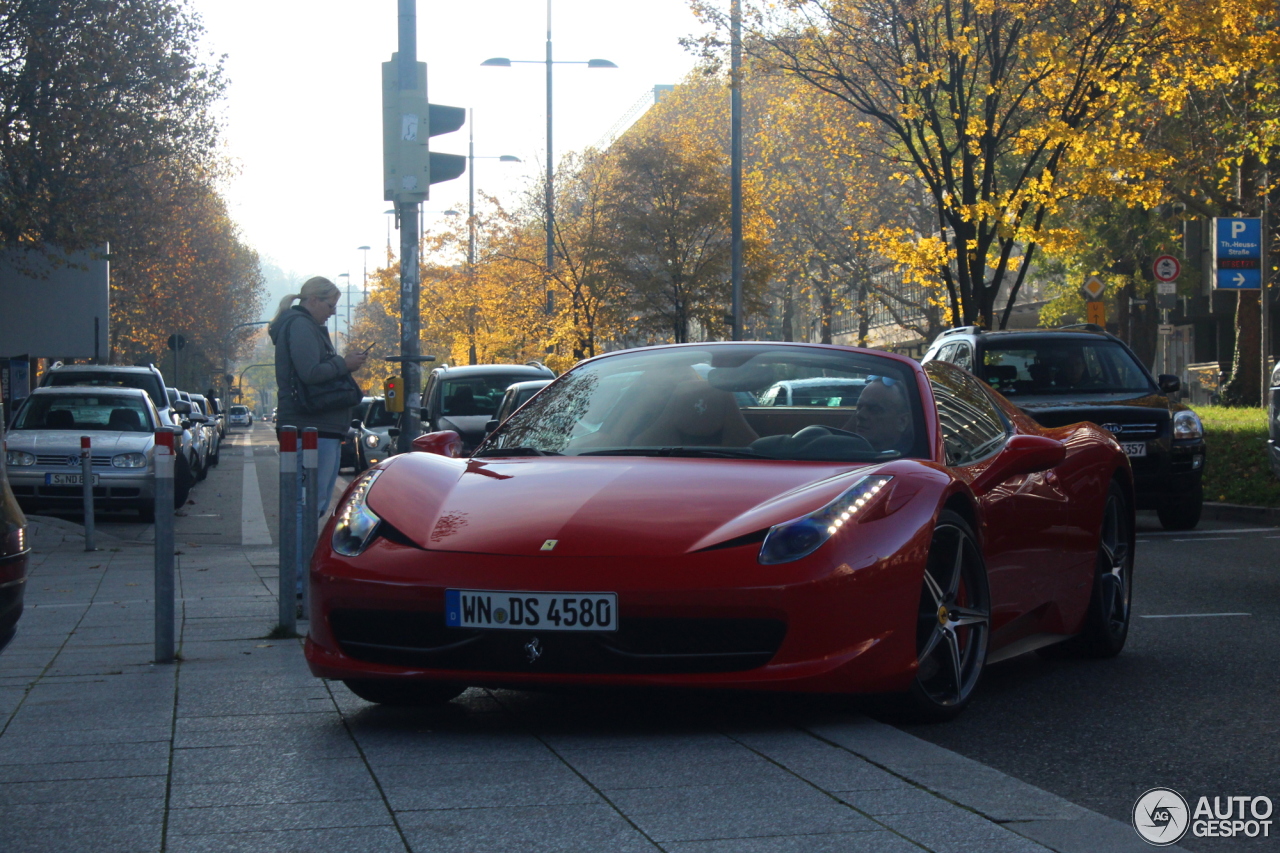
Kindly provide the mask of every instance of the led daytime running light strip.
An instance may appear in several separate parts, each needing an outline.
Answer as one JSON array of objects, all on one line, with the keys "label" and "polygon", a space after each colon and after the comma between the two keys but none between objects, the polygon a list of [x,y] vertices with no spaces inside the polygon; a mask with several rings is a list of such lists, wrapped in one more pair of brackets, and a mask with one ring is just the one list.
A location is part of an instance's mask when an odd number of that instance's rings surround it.
[{"label": "led daytime running light strip", "polygon": [[382,472],[382,468],[364,474],[349,496],[344,505],[340,520],[345,523],[350,523],[352,511],[364,506],[368,494],[373,483]]},{"label": "led daytime running light strip", "polygon": [[884,476],[865,479],[822,512],[815,517],[815,521],[827,523],[827,534],[834,534],[859,511],[871,501],[890,481],[892,477]]}]

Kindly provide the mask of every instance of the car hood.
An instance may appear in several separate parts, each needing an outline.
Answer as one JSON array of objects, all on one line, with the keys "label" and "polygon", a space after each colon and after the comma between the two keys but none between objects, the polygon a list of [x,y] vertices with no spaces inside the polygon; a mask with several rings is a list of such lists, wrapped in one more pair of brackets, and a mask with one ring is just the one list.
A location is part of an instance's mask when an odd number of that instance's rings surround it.
[{"label": "car hood", "polygon": [[1099,424],[1114,423],[1119,424],[1150,423],[1161,427],[1169,421],[1171,407],[1168,398],[1161,394],[1142,392],[1072,394],[1069,399],[1052,395],[1042,395],[1011,398],[1012,402],[1045,427],[1056,427],[1086,421]]},{"label": "car hood", "polygon": [[390,458],[368,496],[368,506],[381,518],[426,550],[514,555],[537,555],[551,539],[556,556],[659,556],[689,553],[750,534],[825,506],[862,477],[871,466],[830,463],[615,457],[584,457],[460,460],[422,453],[413,453]]},{"label": "car hood", "polygon": [[42,454],[61,453],[79,453],[81,436],[88,434],[91,439],[91,448],[94,455],[114,453],[147,451],[154,439],[153,433],[73,430],[12,430],[5,436],[9,449]]}]

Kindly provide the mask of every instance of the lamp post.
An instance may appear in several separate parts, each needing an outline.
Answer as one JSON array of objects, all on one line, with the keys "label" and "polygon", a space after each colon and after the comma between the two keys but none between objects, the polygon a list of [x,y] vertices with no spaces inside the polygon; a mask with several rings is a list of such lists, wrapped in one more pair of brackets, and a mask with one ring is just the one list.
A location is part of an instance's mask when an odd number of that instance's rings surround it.
[{"label": "lamp post", "polygon": [[228,378],[229,374],[229,347],[231,338],[237,330],[242,328],[263,325],[269,325],[270,321],[256,321],[237,324],[231,328],[223,340],[224,367],[223,374],[223,380],[228,386],[228,393],[231,390]]},{"label": "lamp post", "polygon": [[[474,152],[474,126],[473,109],[468,114],[469,138],[468,161],[469,192],[468,217],[467,221],[468,233],[467,265],[468,271],[468,284],[471,290],[471,296],[474,300],[475,286],[476,236],[475,203],[475,173],[474,160],[479,159],[495,159],[501,162],[523,162],[515,155],[477,156]],[[473,302],[468,312],[469,356],[469,364],[478,364],[478,358],[475,337],[476,328],[475,319],[475,307]]]},{"label": "lamp post", "polygon": [[397,211],[394,209],[390,209],[383,212],[389,217],[387,221],[387,254],[389,259],[391,257],[392,249],[391,237],[392,223],[393,219],[396,217]]},{"label": "lamp post", "polygon": [[585,61],[553,61],[551,17],[551,0],[547,0],[546,57],[542,60],[513,60],[503,57],[490,58],[481,63],[482,66],[497,67],[509,67],[514,64],[545,64],[546,80],[546,172],[545,205],[546,234],[545,239],[546,312],[549,316],[554,310],[553,293],[551,285],[554,262],[554,206],[553,115],[553,83],[552,70],[554,64],[572,64],[585,65],[589,68],[616,68],[617,64],[605,59],[592,59]]},{"label": "lamp post", "polygon": [[367,245],[357,247],[357,249],[363,253],[362,287],[363,293],[363,298],[367,300],[367,254],[371,247]]}]

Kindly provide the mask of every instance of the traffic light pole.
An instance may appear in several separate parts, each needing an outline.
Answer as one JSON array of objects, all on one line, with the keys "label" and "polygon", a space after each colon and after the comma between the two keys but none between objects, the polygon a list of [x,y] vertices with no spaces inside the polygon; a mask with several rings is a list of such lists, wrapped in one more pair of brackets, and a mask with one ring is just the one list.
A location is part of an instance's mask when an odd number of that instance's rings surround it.
[{"label": "traffic light pole", "polygon": [[[419,357],[420,319],[419,202],[397,200],[396,205],[401,237],[400,258],[401,361],[404,384],[402,393],[406,406],[404,421],[408,429],[402,429],[397,439],[397,451],[403,453],[409,452],[411,442],[420,432],[419,395],[421,391]],[[398,47],[397,56],[399,89],[403,91],[415,89],[417,84],[416,25],[416,0],[398,0]]]}]

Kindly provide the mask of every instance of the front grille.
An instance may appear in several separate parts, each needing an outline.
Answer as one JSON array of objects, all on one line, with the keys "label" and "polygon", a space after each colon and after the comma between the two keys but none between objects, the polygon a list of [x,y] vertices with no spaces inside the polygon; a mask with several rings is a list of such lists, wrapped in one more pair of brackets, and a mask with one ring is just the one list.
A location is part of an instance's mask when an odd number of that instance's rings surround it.
[{"label": "front grille", "polygon": [[[343,653],[360,660],[397,666],[504,673],[657,674],[732,672],[752,669],[765,665],[774,656],[786,633],[786,624],[780,620],[758,619],[622,618],[617,632],[486,631],[446,628],[442,612],[339,610],[330,614],[330,625]],[[536,635],[543,649],[537,661],[529,662],[525,646]]]},{"label": "front grille", "polygon": [[[62,466],[79,468],[82,464],[78,454],[62,453],[64,454],[36,454],[36,464],[45,467],[55,467]],[[112,457],[108,455],[95,455],[91,457],[93,467],[110,467]]]},{"label": "front grille", "polygon": [[1152,439],[1158,437],[1160,430],[1160,423],[1127,423],[1118,425],[1119,429],[1112,430],[1117,439],[1126,441]]}]

